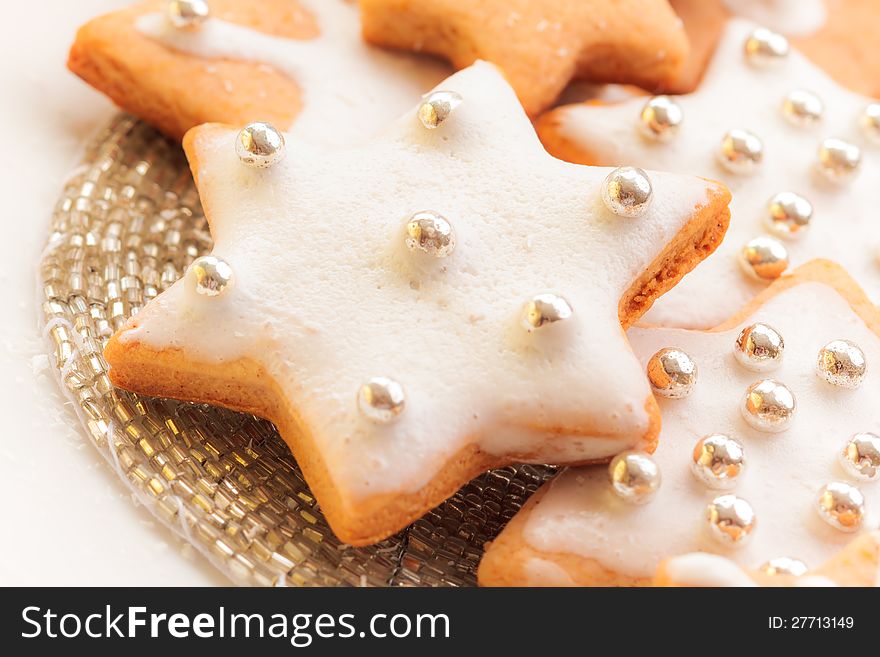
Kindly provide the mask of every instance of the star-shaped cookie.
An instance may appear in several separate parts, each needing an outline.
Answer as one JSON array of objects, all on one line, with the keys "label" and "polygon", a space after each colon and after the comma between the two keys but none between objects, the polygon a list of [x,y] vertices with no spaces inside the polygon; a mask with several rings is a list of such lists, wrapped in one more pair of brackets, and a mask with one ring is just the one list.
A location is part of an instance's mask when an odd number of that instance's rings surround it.
[{"label": "star-shaped cookie", "polygon": [[[720,177],[733,191],[731,228],[718,252],[652,309],[645,321],[666,325],[704,328],[717,325],[739,309],[785,267],[785,255],[791,268],[819,256],[842,264],[875,301],[880,299],[880,224],[874,218],[880,174],[880,152],[861,124],[870,100],[844,90],[794,50],[774,64],[760,65],[748,60],[743,47],[755,27],[741,20],[730,21],[702,86],[692,94],[671,98],[683,114],[677,131],[667,141],[646,137],[639,128],[645,99],[635,99],[615,105],[578,104],[562,107],[545,114],[537,124],[540,136],[550,152],[569,161],[607,165],[630,163],[651,168]],[[750,172],[733,173],[719,162],[722,141],[730,131],[747,131],[759,140],[760,153]],[[861,161],[852,179],[829,182],[821,173],[819,149],[826,140],[846,142],[844,153],[860,151]],[[766,268],[741,266],[747,244],[766,235],[776,238],[772,246]],[[785,209],[780,203],[771,214],[770,199],[782,193],[793,193],[803,199]],[[799,103],[797,112],[785,106],[789,100]],[[847,172],[842,164],[827,171]],[[804,199],[813,216],[804,211]],[[799,212],[803,221],[793,220]]]},{"label": "star-shaped cookie", "polygon": [[237,125],[252,121],[269,121],[283,129],[291,128],[313,140],[336,143],[367,137],[410,108],[412,95],[426,92],[449,74],[449,67],[428,58],[386,51],[365,44],[360,35],[358,6],[345,0],[211,0],[209,18],[192,30],[173,26],[167,15],[168,2],[153,0],[93,20],[81,28],[69,56],[69,68],[125,109],[179,139],[191,127],[212,121]]},{"label": "star-shaped cookie", "polygon": [[687,56],[688,46],[681,22],[665,0],[621,0],[611,3],[601,0],[485,0],[478,2],[461,2],[457,0],[361,0],[364,36],[370,42],[382,46],[440,55],[450,60],[457,68],[467,67],[477,59],[490,61],[501,67],[529,114],[536,115],[551,105],[572,78],[603,82],[633,83],[651,89],[673,81]]},{"label": "star-shaped cookie", "polygon": [[[357,146],[330,148],[287,136],[287,156],[270,169],[248,168],[236,154],[236,129],[212,124],[192,130],[184,141],[215,242],[214,254],[226,262],[199,284],[201,269],[194,269],[143,310],[109,342],[105,352],[116,384],[142,393],[215,403],[264,416],[274,421],[291,448],[336,534],[351,544],[366,544],[384,538],[412,521],[485,468],[515,461],[570,463],[603,460],[629,446],[652,448],[660,424],[655,401],[622,330],[720,242],[727,223],[729,195],[723,185],[695,177],[648,172],[654,199],[642,217],[618,216],[605,207],[602,190],[610,170],[567,164],[547,155],[511,89],[492,65],[479,63],[441,83],[436,94],[461,101],[435,130],[422,125],[429,98],[375,138]],[[214,281],[233,280],[219,296]]]},{"label": "star-shaped cookie", "polygon": [[727,21],[732,16],[738,16],[791,37],[793,45],[838,82],[853,91],[871,96],[880,96],[880,62],[875,54],[877,37],[880,33],[880,14],[876,0],[670,0],[671,5],[683,20],[691,48],[688,59],[675,83],[667,90],[676,93],[689,92],[697,86]]},{"label": "star-shaped cookie", "polygon": [[[659,470],[659,488],[640,505],[628,502],[613,489],[607,466],[569,469],[536,493],[488,550],[480,567],[480,582],[490,585],[544,584],[613,585],[649,585],[659,564],[666,559],[698,551],[724,556],[743,568],[755,570],[777,558],[796,559],[815,569],[846,548],[855,533],[876,530],[880,512],[880,468],[871,468],[870,458],[880,459],[880,452],[861,451],[865,477],[843,466],[843,450],[856,434],[880,433],[876,402],[880,392],[880,313],[856,284],[836,265],[819,259],[774,283],[738,315],[711,331],[659,328],[634,328],[627,332],[636,354],[646,368],[659,350],[671,347],[684,351],[697,366],[696,382],[688,397],[660,400],[663,426],[653,461]],[[816,372],[820,350],[837,339],[850,341],[862,350],[868,368],[856,389],[830,384]],[[765,342],[751,340],[758,355],[747,368],[735,353],[739,336],[758,323],[769,326],[784,342],[774,359]],[[860,515],[838,499],[833,518],[819,513],[820,492],[826,485],[843,486],[844,491],[862,499]],[[783,411],[784,395],[780,393],[773,406],[768,392],[752,384],[770,379],[794,396],[794,414]],[[709,506],[716,503],[720,520],[710,523]],[[735,524],[724,511],[735,508],[743,525]],[[754,428],[755,415],[766,419],[762,429]]]}]

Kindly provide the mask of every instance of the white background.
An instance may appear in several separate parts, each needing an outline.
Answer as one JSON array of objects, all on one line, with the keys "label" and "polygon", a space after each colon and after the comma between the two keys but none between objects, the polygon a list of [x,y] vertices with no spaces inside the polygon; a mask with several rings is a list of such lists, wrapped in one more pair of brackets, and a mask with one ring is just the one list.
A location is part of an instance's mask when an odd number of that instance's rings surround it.
[{"label": "white background", "polygon": [[229,585],[228,581],[130,499],[128,491],[85,438],[72,411],[67,408],[51,372],[45,370],[44,344],[37,329],[36,268],[47,234],[50,213],[67,173],[76,165],[83,142],[115,112],[110,103],[66,70],[66,54],[78,26],[92,17],[127,4],[124,0],[44,0],[40,2],[3,1],[0,16],[0,141],[3,165],[0,169],[0,223],[0,377],[0,585]]}]

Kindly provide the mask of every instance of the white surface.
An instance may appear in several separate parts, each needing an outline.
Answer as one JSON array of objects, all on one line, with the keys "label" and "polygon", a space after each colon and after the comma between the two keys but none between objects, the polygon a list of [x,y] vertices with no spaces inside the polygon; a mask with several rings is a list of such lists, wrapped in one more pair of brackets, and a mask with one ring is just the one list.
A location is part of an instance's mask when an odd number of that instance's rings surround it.
[{"label": "white surface", "polygon": [[128,3],[121,0],[45,0],[36,14],[31,3],[4,3],[0,32],[0,124],[5,127],[7,163],[0,178],[0,196],[6,203],[3,212],[5,238],[0,241],[0,307],[5,318],[0,326],[0,415],[4,425],[0,441],[0,465],[4,486],[3,525],[0,534],[0,585],[221,585],[230,583],[141,508],[135,508],[127,490],[84,437],[72,412],[62,406],[63,400],[51,372],[41,365],[44,344],[36,327],[35,284],[37,261],[45,240],[50,213],[66,175],[76,163],[82,143],[114,113],[110,103],[66,71],[66,54],[78,26],[90,18]]}]

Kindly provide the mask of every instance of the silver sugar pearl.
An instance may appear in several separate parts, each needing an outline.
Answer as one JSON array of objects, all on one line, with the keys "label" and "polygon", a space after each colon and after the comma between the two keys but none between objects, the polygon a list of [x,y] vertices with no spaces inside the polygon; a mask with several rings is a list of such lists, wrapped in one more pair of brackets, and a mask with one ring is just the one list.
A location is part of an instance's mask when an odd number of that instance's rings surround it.
[{"label": "silver sugar pearl", "polygon": [[683,113],[681,108],[670,96],[661,95],[650,98],[641,111],[639,119],[639,128],[641,133],[649,139],[664,142],[671,140],[677,133],[683,120]]},{"label": "silver sugar pearl", "polygon": [[745,468],[746,463],[743,446],[738,442],[723,434],[711,434],[700,439],[696,444],[693,451],[692,471],[695,477],[706,486],[713,489],[729,489],[734,487]]},{"label": "silver sugar pearl", "polygon": [[744,545],[754,531],[756,524],[755,514],[751,505],[745,500],[733,494],[727,494],[714,498],[707,507],[707,518],[711,534],[718,541],[729,547],[738,547]]},{"label": "silver sugar pearl", "polygon": [[788,557],[777,557],[766,562],[760,566],[759,570],[769,576],[773,576],[786,575],[798,577],[804,575],[808,571],[808,567],[803,561]]},{"label": "silver sugar pearl", "polygon": [[848,440],[840,452],[840,463],[849,476],[864,481],[877,481],[880,477],[880,437],[875,433],[857,433]]},{"label": "silver sugar pearl", "polygon": [[198,294],[209,297],[216,297],[228,291],[233,283],[233,271],[227,262],[215,255],[207,255],[198,258],[192,262],[189,270],[195,281],[195,289]]},{"label": "silver sugar pearl", "polygon": [[739,255],[739,262],[744,272],[752,278],[761,281],[771,281],[780,277],[789,266],[789,256],[787,248],[777,239],[767,236],[759,236],[749,241],[742,249]]},{"label": "silver sugar pearl", "polygon": [[631,218],[636,218],[645,214],[648,210],[653,199],[652,185],[646,172],[640,168],[625,166],[614,170],[605,178],[602,189],[602,198],[607,208],[616,215]]},{"label": "silver sugar pearl", "polygon": [[753,173],[763,161],[764,149],[762,140],[750,131],[739,129],[733,129],[726,133],[721,141],[718,153],[718,160],[723,167],[731,173],[744,175]]},{"label": "silver sugar pearl", "polygon": [[845,183],[851,181],[859,171],[862,157],[860,148],[853,144],[837,138],[827,138],[821,144],[818,151],[817,171],[827,180],[834,183]]},{"label": "silver sugar pearl", "polygon": [[863,351],[855,344],[846,340],[834,340],[825,345],[819,352],[817,362],[817,373],[825,381],[836,386],[852,389],[856,388],[862,383],[866,370],[866,361]]},{"label": "silver sugar pearl", "polygon": [[748,388],[741,404],[741,411],[744,418],[751,427],[759,431],[775,433],[783,431],[789,427],[795,415],[796,409],[796,400],[790,389],[782,383],[772,379],[764,379],[753,384]]},{"label": "silver sugar pearl", "polygon": [[865,432],[853,435],[848,441],[839,454],[840,462],[846,473],[854,478],[865,481],[875,481],[880,480],[880,436],[874,433]]},{"label": "silver sugar pearl", "polygon": [[236,152],[242,163],[248,166],[256,168],[269,168],[282,160],[285,154],[285,140],[283,134],[272,125],[264,122],[252,122],[240,131],[236,139]]},{"label": "silver sugar pearl", "polygon": [[384,424],[392,422],[402,413],[405,407],[405,396],[402,386],[394,380],[384,377],[372,377],[358,389],[357,404],[360,412],[369,420],[376,423]]},{"label": "silver sugar pearl", "polygon": [[609,465],[609,476],[613,491],[624,501],[631,504],[645,504],[655,496],[661,485],[661,475],[658,465],[650,456],[644,453],[635,451],[626,451],[616,455]]},{"label": "silver sugar pearl", "polygon": [[784,238],[800,237],[809,226],[813,215],[813,208],[811,203],[805,198],[794,192],[779,192],[771,198],[767,205],[766,225],[776,236]]},{"label": "silver sugar pearl", "polygon": [[736,339],[734,353],[736,360],[744,367],[753,371],[769,371],[779,366],[782,360],[785,346],[783,337],[777,330],[767,324],[758,322],[744,328]]},{"label": "silver sugar pearl", "polygon": [[824,521],[834,528],[844,532],[855,532],[861,527],[865,513],[865,501],[863,495],[856,487],[844,482],[831,482],[820,489],[817,499],[817,509],[820,516]]},{"label": "silver sugar pearl", "polygon": [[411,250],[419,250],[437,258],[445,258],[453,252],[456,243],[454,230],[449,222],[438,213],[430,211],[422,211],[414,214],[407,222],[405,244]]},{"label": "silver sugar pearl", "polygon": [[563,297],[549,293],[535,295],[525,306],[522,317],[522,325],[530,332],[550,324],[565,320],[571,317],[573,311],[570,305]]},{"label": "silver sugar pearl", "polygon": [[782,35],[766,28],[759,27],[750,34],[744,45],[746,59],[751,64],[762,67],[777,65],[787,57],[790,49],[788,40]]},{"label": "silver sugar pearl", "polygon": [[824,112],[824,105],[820,98],[811,92],[799,89],[793,91],[788,94],[783,102],[782,111],[785,118],[792,124],[801,127],[809,127],[818,123],[821,119]]},{"label": "silver sugar pearl", "polygon": [[688,396],[692,391],[696,383],[698,373],[696,364],[688,354],[677,348],[669,347],[660,350],[652,356],[647,365],[647,375],[653,391],[660,396],[673,399],[679,399]]},{"label": "silver sugar pearl", "polygon": [[417,112],[419,120],[424,127],[430,130],[436,129],[442,125],[462,102],[462,96],[456,92],[452,91],[435,91],[426,95],[419,107]]},{"label": "silver sugar pearl", "polygon": [[865,109],[862,115],[860,122],[863,132],[868,139],[877,144],[880,144],[880,103],[871,103]]},{"label": "silver sugar pearl", "polygon": [[166,15],[169,21],[174,28],[184,30],[197,30],[208,18],[210,13],[208,3],[204,0],[170,0],[166,5]]}]

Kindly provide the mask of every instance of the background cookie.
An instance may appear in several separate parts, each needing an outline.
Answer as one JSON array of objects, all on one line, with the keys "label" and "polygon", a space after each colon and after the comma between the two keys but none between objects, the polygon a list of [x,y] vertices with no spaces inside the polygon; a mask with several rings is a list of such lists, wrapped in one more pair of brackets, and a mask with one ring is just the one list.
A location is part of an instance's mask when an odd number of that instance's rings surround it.
[{"label": "background cookie", "polygon": [[166,17],[167,2],[149,2],[99,18],[82,27],[70,52],[69,68],[124,108],[178,139],[190,128],[210,121],[239,125],[255,120],[268,121],[284,129],[292,128],[313,140],[336,143],[365,137],[408,109],[412,95],[425,92],[449,74],[448,67],[421,57],[386,52],[362,43],[357,5],[341,0],[212,0],[210,17],[195,29],[175,28]]},{"label": "background cookie", "polygon": [[869,119],[870,99],[845,91],[795,50],[770,60],[745,55],[744,46],[755,28],[742,20],[731,20],[704,81],[696,92],[684,96],[658,99],[662,111],[677,112],[675,124],[648,116],[645,99],[636,99],[609,106],[583,104],[560,107],[542,116],[537,125],[542,140],[553,155],[575,162],[608,165],[635,163],[649,168],[720,177],[733,191],[731,227],[720,250],[653,308],[646,321],[665,325],[707,328],[723,321],[789,266],[796,266],[818,256],[840,262],[875,300],[880,300],[880,226],[874,219],[876,180],[880,177],[879,118]]},{"label": "background cookie", "polygon": [[730,16],[739,16],[784,34],[791,38],[793,45],[838,82],[856,92],[875,97],[880,95],[880,63],[875,55],[877,39],[880,35],[880,13],[876,0],[670,0],[671,5],[683,20],[691,47],[690,55],[677,82],[667,88],[670,93],[686,93],[696,88],[721,34],[725,23]]},{"label": "background cookie", "polygon": [[435,0],[428,2],[409,0],[361,0],[364,37],[373,44],[440,55],[450,60],[456,68],[464,68],[478,59],[490,61],[501,67],[529,114],[534,115],[549,107],[572,78],[586,79],[596,82],[630,83],[655,88],[675,78],[688,52],[687,42],[680,21],[665,0],[621,0],[611,3],[600,0],[483,0],[479,2],[461,2],[457,0]]},{"label": "background cookie", "polygon": [[[663,559],[698,551],[723,555],[740,566],[753,569],[779,557],[799,559],[814,569],[845,548],[855,533],[876,529],[880,504],[880,452],[861,451],[864,460],[840,458],[854,433],[880,431],[880,421],[872,404],[880,392],[880,313],[838,266],[818,260],[776,282],[742,312],[718,328],[706,332],[657,328],[633,328],[628,333],[636,355],[651,372],[653,356],[666,347],[684,351],[697,367],[696,383],[685,398],[659,399],[664,424],[652,462],[659,468],[659,489],[643,488],[654,477],[636,478],[642,489],[623,476],[620,491],[642,501],[641,505],[630,503],[614,490],[606,467],[568,469],[538,492],[487,551],[480,568],[480,582],[489,585],[544,584],[613,585],[648,584]],[[856,388],[830,384],[816,366],[822,349],[834,340],[848,340],[860,348],[869,365],[862,377],[852,375],[845,383],[861,382]],[[768,325],[785,344],[775,351],[768,339],[759,337],[755,324]],[[828,484],[837,506],[819,513],[820,491]],[[745,329],[751,337],[738,352],[737,340]],[[776,383],[754,385],[769,379]]]},{"label": "background cookie", "polygon": [[[185,142],[215,242],[215,254],[227,261],[235,280],[216,297],[197,294],[196,268],[139,313],[105,350],[114,383],[143,393],[211,402],[271,418],[290,445],[335,532],[348,543],[374,542],[402,528],[486,468],[513,461],[584,462],[603,459],[631,445],[651,449],[659,426],[655,401],[620,327],[632,323],[651,303],[716,246],[726,229],[728,194],[722,185],[693,177],[651,173],[652,200],[640,217],[617,216],[604,205],[602,189],[609,170],[569,165],[547,155],[514,94],[493,65],[479,63],[445,81],[436,92],[379,137],[358,147],[328,148],[289,138],[287,156],[264,171],[246,167],[236,155],[236,130],[212,125],[192,131]],[[229,273],[221,269],[205,286]]]},{"label": "background cookie", "polygon": [[[142,34],[136,27],[136,22],[144,15],[163,13],[168,3],[163,0],[154,0],[94,19],[80,29],[70,52],[68,65],[71,70],[126,110],[155,125],[169,135],[179,138],[191,127],[212,120],[224,120],[234,123],[243,123],[258,116],[288,128],[300,106],[300,92],[295,82],[277,71],[242,61],[210,61],[171,50]],[[313,19],[293,0],[268,0],[259,4],[228,0],[215,0],[211,4],[213,16],[276,36],[302,39],[315,37],[319,30]],[[228,91],[228,84],[235,90],[234,95]]]}]

